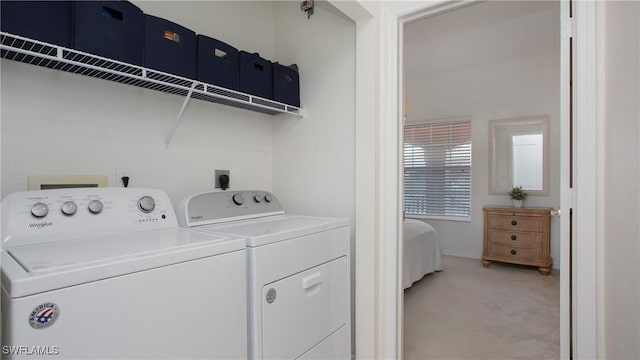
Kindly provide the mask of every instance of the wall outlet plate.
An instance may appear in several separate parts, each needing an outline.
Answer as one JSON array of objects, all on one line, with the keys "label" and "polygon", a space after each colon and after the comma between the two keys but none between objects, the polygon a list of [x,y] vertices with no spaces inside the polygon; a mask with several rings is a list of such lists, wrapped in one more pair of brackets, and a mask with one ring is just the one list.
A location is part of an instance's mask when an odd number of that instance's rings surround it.
[{"label": "wall outlet plate", "polygon": [[230,179],[230,171],[228,170],[217,170],[216,168],[214,175],[215,187],[216,189],[221,188],[220,181],[219,183],[219,178],[221,175],[225,175],[229,176],[229,185],[231,184]]}]

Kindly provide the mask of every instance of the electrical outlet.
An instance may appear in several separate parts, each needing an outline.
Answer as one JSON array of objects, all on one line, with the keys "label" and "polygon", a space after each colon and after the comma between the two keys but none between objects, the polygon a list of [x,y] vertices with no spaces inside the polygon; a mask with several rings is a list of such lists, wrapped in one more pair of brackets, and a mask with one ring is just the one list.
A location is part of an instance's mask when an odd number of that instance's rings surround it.
[{"label": "electrical outlet", "polygon": [[228,170],[218,170],[216,169],[214,174],[215,186],[216,189],[221,188],[220,182],[219,179],[221,175],[227,175],[229,178],[229,185],[230,183],[230,171]]},{"label": "electrical outlet", "polygon": [[133,174],[131,168],[125,167],[116,167],[114,168],[115,172],[115,179],[116,187],[125,187],[123,180],[123,177],[128,177],[128,183],[126,187],[132,187],[133,181]]}]

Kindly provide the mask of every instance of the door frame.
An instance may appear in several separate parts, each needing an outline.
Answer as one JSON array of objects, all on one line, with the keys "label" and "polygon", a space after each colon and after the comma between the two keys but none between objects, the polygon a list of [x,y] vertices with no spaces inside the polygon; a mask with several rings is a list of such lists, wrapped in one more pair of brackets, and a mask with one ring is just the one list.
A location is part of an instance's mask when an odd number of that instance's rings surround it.
[{"label": "door frame", "polygon": [[[596,87],[596,2],[578,0],[574,7],[574,19],[568,20],[568,3],[561,0],[561,47],[569,42],[563,28],[569,26],[569,36],[574,36],[574,81],[580,84],[572,93],[574,113],[573,120],[574,151],[573,174],[576,181],[573,188],[569,187],[567,176],[570,166],[567,122],[569,117],[568,101],[569,61],[567,47],[561,53],[561,157],[561,258],[560,323],[561,358],[592,358],[596,357],[596,218],[596,148]],[[403,292],[401,286],[403,241],[401,228],[402,181],[401,152],[403,82],[402,78],[403,28],[406,23],[468,5],[473,1],[439,1],[390,4],[384,5],[381,14],[381,32],[383,53],[380,84],[382,91],[380,133],[380,172],[382,208],[378,209],[384,224],[382,235],[383,248],[380,280],[385,307],[382,325],[383,357],[402,358]],[[571,250],[569,243],[569,230],[577,241]],[[569,228],[569,213],[573,209],[573,227]],[[570,279],[574,296],[570,299]]]}]

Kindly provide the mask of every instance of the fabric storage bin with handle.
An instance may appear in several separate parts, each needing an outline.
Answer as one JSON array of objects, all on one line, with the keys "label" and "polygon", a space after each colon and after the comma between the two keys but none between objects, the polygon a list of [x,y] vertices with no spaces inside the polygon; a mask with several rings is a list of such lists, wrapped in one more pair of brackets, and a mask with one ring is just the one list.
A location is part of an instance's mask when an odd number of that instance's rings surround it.
[{"label": "fabric storage bin with handle", "polygon": [[278,63],[273,63],[273,100],[295,106],[300,108],[300,98],[299,75],[297,65],[284,66]]},{"label": "fabric storage bin with handle", "polygon": [[70,47],[71,43],[71,1],[6,1],[4,0],[0,2],[0,15],[1,13],[0,25],[1,31],[65,47]]},{"label": "fabric storage bin with handle", "polygon": [[197,79],[200,81],[233,90],[240,91],[239,58],[239,53],[237,49],[219,40],[203,35],[198,34],[197,37]]},{"label": "fabric storage bin with handle", "polygon": [[196,79],[196,33],[180,25],[161,18],[146,14],[145,19],[144,65],[145,67],[192,79]]},{"label": "fabric storage bin with handle", "polygon": [[143,65],[144,37],[144,14],[139,8],[127,1],[79,1],[73,3],[73,20],[74,24],[73,39],[73,45],[75,49],[89,53],[137,65]]},{"label": "fabric storage bin with handle", "polygon": [[252,54],[244,51],[240,51],[240,91],[253,95],[269,99],[273,99],[273,88],[272,63],[268,60],[262,58],[256,53]]}]

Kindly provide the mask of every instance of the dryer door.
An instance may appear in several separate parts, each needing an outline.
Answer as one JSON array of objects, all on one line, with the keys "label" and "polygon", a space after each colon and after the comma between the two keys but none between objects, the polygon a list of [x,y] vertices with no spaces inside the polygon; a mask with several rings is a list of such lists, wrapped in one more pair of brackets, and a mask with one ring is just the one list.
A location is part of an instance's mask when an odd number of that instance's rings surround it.
[{"label": "dryer door", "polygon": [[[262,288],[262,305],[263,358],[269,358],[290,359],[297,358],[333,333],[349,321],[349,277],[348,262],[346,257],[341,257],[327,263],[320,265],[267,285]],[[351,354],[345,354],[347,359]]]}]

